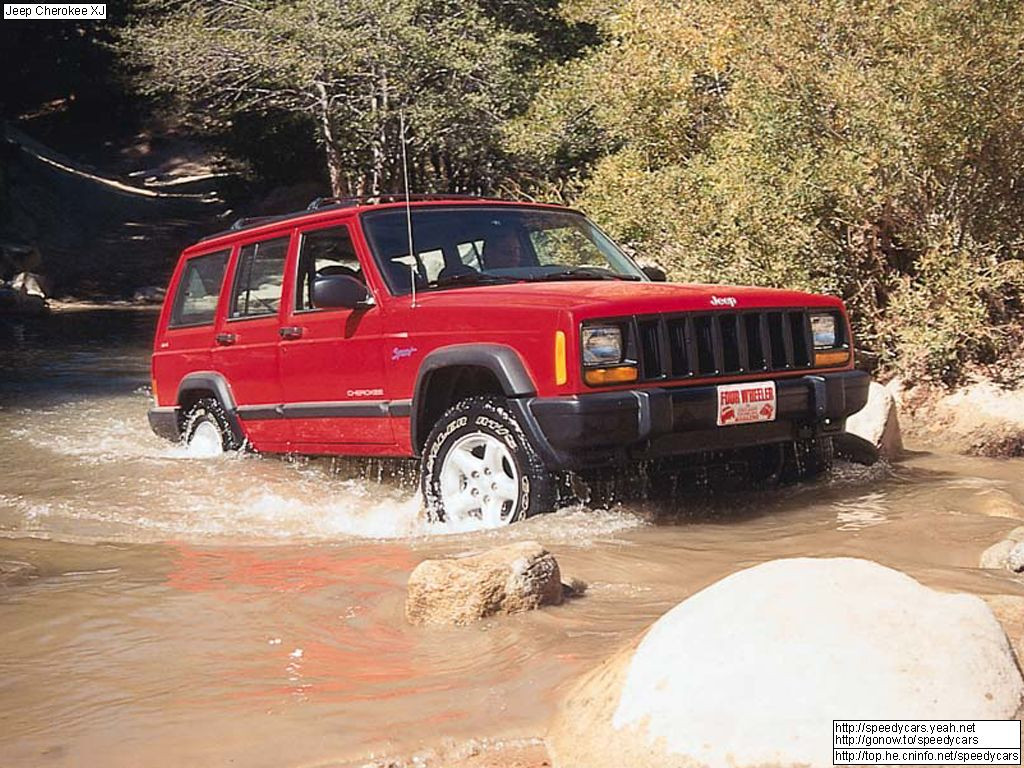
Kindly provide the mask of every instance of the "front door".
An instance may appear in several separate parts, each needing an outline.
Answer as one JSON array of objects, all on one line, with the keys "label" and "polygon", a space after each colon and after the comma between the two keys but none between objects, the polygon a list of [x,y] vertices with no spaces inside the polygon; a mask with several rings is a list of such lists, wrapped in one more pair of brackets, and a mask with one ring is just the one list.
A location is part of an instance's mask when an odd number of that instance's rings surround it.
[{"label": "front door", "polygon": [[381,446],[393,443],[383,371],[380,309],[375,305],[354,309],[317,309],[311,304],[312,285],[318,275],[349,275],[365,282],[348,225],[336,224],[329,227],[305,230],[300,233],[294,276],[281,331],[280,350],[280,367],[285,407],[294,451],[316,453],[320,445]]},{"label": "front door", "polygon": [[290,240],[289,234],[241,245],[236,262],[226,316],[218,326],[213,354],[214,368],[227,379],[249,438],[255,448],[263,450],[287,450],[288,432],[280,407],[282,402],[282,389],[278,371],[278,354],[280,318],[284,271]]}]

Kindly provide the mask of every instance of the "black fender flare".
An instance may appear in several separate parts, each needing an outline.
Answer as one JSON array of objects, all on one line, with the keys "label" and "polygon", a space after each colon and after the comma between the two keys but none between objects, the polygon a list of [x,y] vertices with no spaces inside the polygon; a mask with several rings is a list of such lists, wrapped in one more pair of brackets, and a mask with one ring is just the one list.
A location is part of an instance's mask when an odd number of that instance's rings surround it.
[{"label": "black fender flare", "polygon": [[484,368],[493,373],[506,397],[513,398],[536,396],[536,387],[516,349],[505,345],[490,343],[469,343],[448,346],[435,349],[424,358],[417,374],[410,415],[410,434],[414,450],[418,452],[418,448],[426,434],[420,435],[421,430],[429,431],[432,425],[421,424],[425,395],[432,375],[443,368],[474,367]]},{"label": "black fender flare", "polygon": [[179,383],[176,403],[181,404],[183,395],[190,391],[200,390],[213,392],[220,402],[221,406],[227,411],[233,413],[238,409],[227,380],[221,374],[211,371],[198,371],[187,374]]},{"label": "black fender flare", "polygon": [[228,421],[238,440],[243,442],[246,438],[246,434],[238,415],[236,402],[234,398],[229,384],[224,376],[214,371],[198,371],[186,375],[179,384],[177,399],[178,407],[179,429],[183,426],[182,421],[185,414],[180,406],[182,402],[182,396],[190,391],[208,391],[213,392],[223,408],[227,417]]}]

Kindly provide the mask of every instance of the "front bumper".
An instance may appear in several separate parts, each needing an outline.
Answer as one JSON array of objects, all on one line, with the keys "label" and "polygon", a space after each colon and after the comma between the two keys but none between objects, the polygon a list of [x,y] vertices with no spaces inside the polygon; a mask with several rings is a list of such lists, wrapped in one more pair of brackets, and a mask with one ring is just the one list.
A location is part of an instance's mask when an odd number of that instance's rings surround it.
[{"label": "front bumper", "polygon": [[158,436],[173,441],[178,441],[180,437],[180,409],[176,407],[156,407],[149,410],[147,415],[151,429]]},{"label": "front bumper", "polygon": [[841,433],[847,417],[866,405],[870,376],[861,370],[776,379],[777,415],[773,422],[717,427],[718,386],[656,388],[596,393],[556,398],[526,398],[513,401],[550,469],[576,469],[671,455],[719,451]]}]

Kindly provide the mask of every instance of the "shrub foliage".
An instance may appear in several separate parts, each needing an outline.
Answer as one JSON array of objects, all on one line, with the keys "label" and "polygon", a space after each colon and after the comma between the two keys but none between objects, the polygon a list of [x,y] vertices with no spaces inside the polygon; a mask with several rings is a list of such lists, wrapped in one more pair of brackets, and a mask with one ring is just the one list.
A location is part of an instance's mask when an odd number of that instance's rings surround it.
[{"label": "shrub foliage", "polygon": [[969,362],[989,359],[1019,344],[1024,213],[1024,5],[1012,0],[728,0],[623,0],[612,5],[580,0],[570,13],[598,22],[604,42],[570,65],[550,72],[527,117],[508,126],[508,141],[545,176],[558,177],[578,189],[578,202],[622,240],[663,265],[678,279],[794,286],[840,294],[849,302],[867,358],[949,381]]}]

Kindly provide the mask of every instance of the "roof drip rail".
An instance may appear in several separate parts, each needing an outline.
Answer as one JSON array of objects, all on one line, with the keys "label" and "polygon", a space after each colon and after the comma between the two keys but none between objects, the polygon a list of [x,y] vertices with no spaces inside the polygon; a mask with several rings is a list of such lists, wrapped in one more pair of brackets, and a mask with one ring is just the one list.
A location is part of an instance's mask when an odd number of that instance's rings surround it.
[{"label": "roof drip rail", "polygon": [[[374,195],[337,197],[317,197],[303,210],[277,215],[239,218],[232,223],[228,229],[205,236],[198,241],[203,242],[219,238],[228,234],[272,223],[294,219],[306,214],[334,209],[388,203],[404,203],[406,199],[405,193],[382,193]],[[502,198],[452,193],[425,193],[409,195],[409,201],[489,201],[506,203],[510,201]]]},{"label": "roof drip rail", "polygon": [[[384,203],[405,202],[407,196],[403,193],[381,193],[373,195],[334,197],[319,197],[310,202],[306,209],[311,212],[334,206],[342,207]],[[476,195],[448,193],[422,193],[409,195],[409,199],[413,201],[473,200],[500,200],[500,198],[494,198]]]},{"label": "roof drip rail", "polygon": [[236,220],[230,226],[228,231],[236,231],[288,218],[293,214],[285,214],[283,215],[273,215],[254,217],[243,217]]}]

